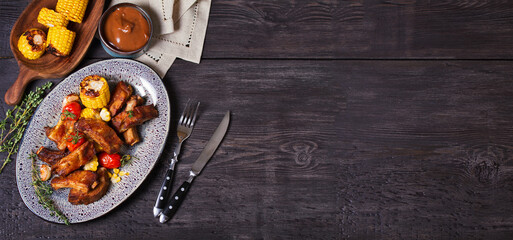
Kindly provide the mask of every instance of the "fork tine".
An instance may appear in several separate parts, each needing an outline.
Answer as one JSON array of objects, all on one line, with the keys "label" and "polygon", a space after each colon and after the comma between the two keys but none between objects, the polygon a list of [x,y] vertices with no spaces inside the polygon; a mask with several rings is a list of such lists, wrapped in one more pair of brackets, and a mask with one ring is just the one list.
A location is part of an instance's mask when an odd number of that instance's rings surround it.
[{"label": "fork tine", "polygon": [[193,117],[191,123],[191,127],[193,127],[195,123],[197,115],[198,109],[200,105],[200,102],[198,102],[196,106],[196,109],[195,109]]},{"label": "fork tine", "polygon": [[193,104],[191,104],[187,107],[189,107],[187,111],[187,113],[185,125],[187,127],[192,127],[190,126],[194,109]]},{"label": "fork tine", "polygon": [[186,112],[189,107],[190,103],[190,99],[189,98],[184,109],[178,122],[180,124],[178,125],[182,125],[184,124],[184,120]]},{"label": "fork tine", "polygon": [[185,111],[184,109],[184,119],[182,125],[186,127],[188,127],[188,123],[190,118],[190,114],[191,104],[189,104],[186,107]]}]

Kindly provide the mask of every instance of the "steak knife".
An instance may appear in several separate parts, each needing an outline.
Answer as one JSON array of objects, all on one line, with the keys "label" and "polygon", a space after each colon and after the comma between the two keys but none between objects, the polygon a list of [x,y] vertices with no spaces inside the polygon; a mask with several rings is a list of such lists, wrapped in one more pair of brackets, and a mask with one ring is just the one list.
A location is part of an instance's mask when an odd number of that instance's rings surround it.
[{"label": "steak knife", "polygon": [[196,176],[200,174],[200,173],[214,153],[225,135],[230,121],[230,111],[228,111],[210,139],[204,148],[202,152],[198,158],[193,165],[189,175],[189,179],[182,184],[178,189],[172,196],[169,201],[166,205],[163,211],[160,215],[159,220],[162,224],[163,223],[167,222],[176,212],[178,208],[183,201],[189,189],[192,182]]}]

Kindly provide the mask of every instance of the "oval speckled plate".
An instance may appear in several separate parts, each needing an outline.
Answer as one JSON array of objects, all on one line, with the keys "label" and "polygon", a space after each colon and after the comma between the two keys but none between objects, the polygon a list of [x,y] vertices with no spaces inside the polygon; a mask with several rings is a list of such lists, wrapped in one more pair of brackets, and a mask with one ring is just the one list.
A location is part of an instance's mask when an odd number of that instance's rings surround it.
[{"label": "oval speckled plate", "polygon": [[[83,68],[70,75],[54,88],[45,98],[36,111],[24,135],[18,154],[16,162],[16,172],[18,189],[23,200],[29,209],[37,215],[48,221],[59,223],[64,223],[55,216],[50,215],[50,211],[46,210],[39,204],[31,182],[31,161],[28,154],[36,151],[41,145],[56,149],[56,145],[45,136],[44,126],[53,126],[58,122],[63,98],[70,93],[78,93],[80,81],[86,76],[95,74],[105,77],[108,81],[112,91],[116,83],[121,80],[125,81],[132,85],[136,94],[143,96],[146,100],[146,104],[154,104],[159,112],[158,118],[149,121],[138,127],[142,142],[124,150],[123,154],[129,154],[138,158],[133,160],[132,163],[121,169],[129,172],[129,176],[123,176],[121,181],[111,185],[107,193],[99,200],[88,205],[72,205],[67,200],[69,189],[55,190],[52,197],[58,208],[67,216],[71,223],[78,223],[94,219],[101,216],[110,211],[127,199],[140,185],[150,172],[158,159],[163,149],[169,128],[170,116],[170,104],[166,89],[158,75],[151,69],[145,65],[134,60],[120,59],[113,59],[98,62]],[[37,160],[37,168],[43,162]]]}]

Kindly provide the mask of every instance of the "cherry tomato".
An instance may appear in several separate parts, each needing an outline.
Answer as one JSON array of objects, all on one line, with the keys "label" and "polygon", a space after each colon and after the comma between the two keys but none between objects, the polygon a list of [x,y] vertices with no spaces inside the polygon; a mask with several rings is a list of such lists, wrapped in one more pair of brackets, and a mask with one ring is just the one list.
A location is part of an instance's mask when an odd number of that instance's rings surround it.
[{"label": "cherry tomato", "polygon": [[112,154],[108,154],[104,152],[99,155],[99,162],[101,166],[111,169],[118,168],[121,166],[121,157],[120,155],[116,153]]},{"label": "cherry tomato", "polygon": [[71,102],[65,106],[63,110],[62,115],[65,119],[70,120],[78,120],[80,117],[81,111],[81,107],[79,103],[75,102]]},{"label": "cherry tomato", "polygon": [[74,132],[69,134],[67,138],[66,139],[66,145],[70,152],[72,152],[81,145],[85,142],[85,138],[83,133],[76,131]]}]

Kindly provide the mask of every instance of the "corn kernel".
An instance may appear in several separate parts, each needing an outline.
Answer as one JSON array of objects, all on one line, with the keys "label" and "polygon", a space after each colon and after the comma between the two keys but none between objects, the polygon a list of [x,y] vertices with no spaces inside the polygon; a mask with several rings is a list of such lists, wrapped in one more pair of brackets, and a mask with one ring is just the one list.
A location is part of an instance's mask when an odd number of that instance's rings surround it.
[{"label": "corn kernel", "polygon": [[113,169],[114,173],[118,174],[120,171],[118,168],[114,168],[116,169]]},{"label": "corn kernel", "polygon": [[113,183],[116,183],[120,181],[122,179],[118,176],[116,177],[112,177],[111,180]]},{"label": "corn kernel", "polygon": [[82,118],[91,119],[101,119],[100,115],[98,111],[98,110],[90,108],[86,108],[82,110],[81,113],[80,117]]},{"label": "corn kernel", "polygon": [[106,108],[102,108],[100,112],[100,116],[103,121],[107,122],[111,120],[111,116],[110,112]]},{"label": "corn kernel", "polygon": [[66,16],[68,20],[79,23],[81,23],[83,19],[87,7],[88,1],[89,0],[58,0],[57,3],[56,8],[57,12],[58,12]]},{"label": "corn kernel", "polygon": [[83,169],[86,170],[93,171],[97,171],[98,163],[99,165],[97,156],[93,156],[93,157],[89,162],[85,164]]}]

